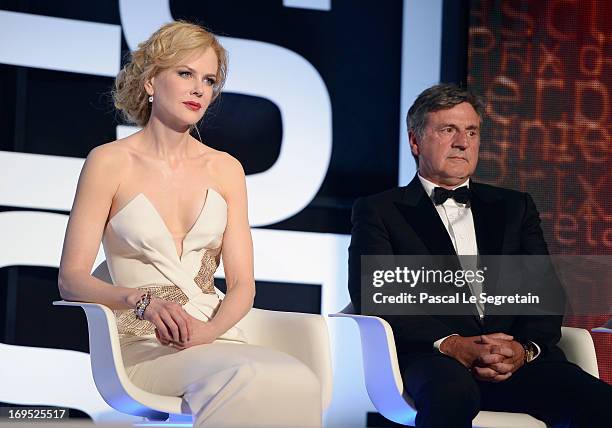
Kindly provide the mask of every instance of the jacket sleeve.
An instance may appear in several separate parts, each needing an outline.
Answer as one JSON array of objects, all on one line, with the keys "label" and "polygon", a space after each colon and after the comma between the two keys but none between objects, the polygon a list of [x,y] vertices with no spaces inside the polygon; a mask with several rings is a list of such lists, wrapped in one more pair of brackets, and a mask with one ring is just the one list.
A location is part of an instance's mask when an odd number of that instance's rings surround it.
[{"label": "jacket sleeve", "polygon": [[[544,276],[543,282],[548,289],[546,294],[552,297],[552,306],[546,307],[552,315],[524,315],[517,317],[510,333],[518,340],[522,342],[531,341],[537,344],[544,354],[561,339],[561,326],[566,298],[563,288],[554,271],[552,262],[538,268]],[[525,207],[521,230],[521,253],[526,256],[530,255],[545,256],[549,254],[540,224],[540,217],[534,202],[529,194],[525,194]],[[544,262],[549,258],[543,258]]]},{"label": "jacket sleeve", "polygon": [[[384,208],[365,198],[360,198],[354,204],[352,214],[352,229],[351,242],[349,248],[349,291],[356,313],[362,313],[361,296],[362,283],[367,284],[366,278],[361,278],[361,255],[395,255],[389,232],[379,211]],[[388,321],[392,328],[398,351],[407,350],[419,350],[434,351],[433,344],[436,340],[457,332],[451,330],[445,322],[426,314],[421,315],[377,315]]]},{"label": "jacket sleeve", "polygon": [[351,219],[352,223],[351,241],[349,248],[349,292],[353,306],[355,309],[356,313],[361,313],[361,288],[362,284],[361,271],[361,256],[366,255],[392,255],[393,251],[387,229],[385,227],[382,220],[376,211],[374,207],[370,207],[370,205],[366,199],[360,198],[354,202]]}]

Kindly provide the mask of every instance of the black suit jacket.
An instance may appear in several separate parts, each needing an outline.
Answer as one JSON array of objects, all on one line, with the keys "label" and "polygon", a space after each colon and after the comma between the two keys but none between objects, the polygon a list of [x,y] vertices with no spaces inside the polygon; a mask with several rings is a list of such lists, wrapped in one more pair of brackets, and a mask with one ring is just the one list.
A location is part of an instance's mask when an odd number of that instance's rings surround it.
[{"label": "black suit jacket", "polygon": [[[361,310],[361,255],[456,255],[455,251],[447,231],[430,199],[426,194],[416,175],[408,186],[389,190],[382,193],[358,199],[353,206],[351,243],[349,249],[349,290],[353,305],[359,314]],[[390,324],[394,333],[397,349],[399,353],[434,352],[433,342],[448,335],[456,333],[463,336],[473,336],[486,333],[503,332],[513,335],[519,341],[533,341],[541,347],[543,356],[554,354],[563,359],[562,353],[556,345],[560,338],[561,316],[486,316],[482,324],[476,316],[462,315],[448,316],[426,315],[414,316],[383,316]],[[478,183],[471,181],[470,186],[473,195],[471,206],[479,252],[483,255],[547,255],[548,251],[540,225],[540,218],[532,198],[528,194]]]}]

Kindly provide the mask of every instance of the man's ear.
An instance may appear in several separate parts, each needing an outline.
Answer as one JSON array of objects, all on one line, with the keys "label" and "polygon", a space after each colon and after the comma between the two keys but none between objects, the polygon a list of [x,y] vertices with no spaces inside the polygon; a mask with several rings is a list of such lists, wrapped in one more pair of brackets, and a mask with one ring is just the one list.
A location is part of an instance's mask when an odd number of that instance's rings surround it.
[{"label": "man's ear", "polygon": [[144,84],[145,91],[146,91],[149,96],[154,95],[154,86],[153,88],[154,77],[149,78]]},{"label": "man's ear", "polygon": [[410,145],[411,151],[413,155],[418,157],[419,155],[419,142],[416,134],[414,131],[410,130],[409,132],[408,130],[408,140]]}]

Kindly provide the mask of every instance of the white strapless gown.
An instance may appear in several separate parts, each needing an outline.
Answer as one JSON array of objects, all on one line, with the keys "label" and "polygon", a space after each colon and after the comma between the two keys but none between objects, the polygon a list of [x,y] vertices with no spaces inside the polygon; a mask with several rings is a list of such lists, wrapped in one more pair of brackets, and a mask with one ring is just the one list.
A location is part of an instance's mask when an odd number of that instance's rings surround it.
[{"label": "white strapless gown", "polygon": [[[298,360],[282,352],[247,344],[248,340],[239,328],[233,327],[212,344],[195,346],[182,351],[160,344],[155,338],[153,324],[136,319],[132,310],[116,311],[122,354],[128,375],[135,384],[145,390],[165,395],[182,396],[189,405],[194,415],[194,427],[316,427],[321,425],[321,388],[316,376]],[[227,205],[222,196],[213,189],[208,189],[206,199],[197,219],[183,240],[183,253],[179,257],[173,239],[165,223],[154,206],[144,194],[140,193],[110,219],[103,234],[103,244],[108,266],[114,285],[133,288],[149,289],[156,296],[180,303],[189,314],[205,322],[213,317],[220,303],[213,281],[213,276],[219,264],[222,241],[227,219]]]}]

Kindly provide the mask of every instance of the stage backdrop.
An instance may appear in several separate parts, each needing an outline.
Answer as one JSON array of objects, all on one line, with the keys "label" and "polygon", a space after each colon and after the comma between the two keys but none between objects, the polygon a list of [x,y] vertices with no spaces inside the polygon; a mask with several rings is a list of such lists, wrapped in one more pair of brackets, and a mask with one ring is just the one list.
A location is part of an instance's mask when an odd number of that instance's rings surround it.
[{"label": "stage backdrop", "polygon": [[[201,129],[206,143],[235,155],[245,166],[254,239],[258,307],[328,314],[342,309],[348,302],[346,271],[350,208],[354,198],[408,182],[415,170],[405,139],[404,114],[418,92],[439,80],[465,82],[467,39],[468,0],[414,0],[377,2],[340,0],[231,1],[127,0],[96,2],[25,0],[3,0],[0,6],[0,274],[1,329],[0,402],[43,403],[76,407],[101,420],[116,417],[96,394],[88,369],[86,321],[77,310],[52,308],[51,301],[59,298],[56,285],[57,270],[65,226],[82,160],[92,148],[135,130],[118,121],[109,98],[109,90],[126,54],[164,22],[180,18],[197,20],[219,34],[230,53],[230,71],[225,94],[212,106]],[[571,11],[573,2],[563,2],[552,11],[555,21],[547,25],[548,6],[500,2],[474,4],[471,84],[486,94],[498,74],[518,83],[519,101],[496,101],[489,128],[485,130],[485,160],[479,173],[483,179],[533,191],[543,215],[553,251],[562,251],[554,235],[575,241],[578,253],[604,252],[611,238],[606,230],[605,185],[596,179],[605,172],[605,152],[599,142],[604,131],[592,131],[586,140],[573,140],[575,111],[597,123],[599,113],[589,110],[590,97],[581,110],[561,103],[572,98],[579,80],[602,82],[610,67],[605,53],[610,34],[597,20],[602,37],[585,35],[594,47],[585,50],[591,77],[571,79],[568,72],[580,66],[573,53],[579,40],[564,41],[556,53],[553,35],[543,51],[539,43],[546,34],[574,33],[573,21],[565,22],[559,6]],[[334,369],[334,398],[326,417],[327,426],[365,426],[367,413],[374,410],[364,390],[358,332],[348,320],[329,320]],[[555,116],[546,122],[560,135],[545,145],[520,158],[517,149],[499,143],[520,138],[510,125],[498,124],[501,115],[529,116],[533,98],[528,95],[543,60],[546,74],[562,53],[570,62],[562,77],[548,74],[546,110]],[[582,185],[582,179],[595,183],[583,202],[573,200],[575,210],[556,208],[534,181],[515,181],[513,174],[521,169],[548,174],[557,170],[570,174],[568,193]],[[521,43],[508,56],[507,71],[499,71],[503,22],[514,32],[504,38]],[[528,56],[531,66],[526,73],[517,71],[518,63]],[[596,338],[601,356],[611,346]],[[579,160],[560,164],[568,153]],[[507,128],[507,141],[494,133]],[[509,96],[503,85],[494,95]],[[601,324],[603,320],[591,318],[587,326]],[[562,220],[554,233],[554,215]],[[570,114],[565,122],[558,108]],[[560,214],[576,216],[575,223]],[[532,44],[531,54],[522,50]],[[218,285],[223,286],[221,270]]]},{"label": "stage backdrop", "polygon": [[[489,183],[528,192],[532,195],[541,214],[542,224],[551,253],[574,255],[612,255],[612,220],[610,94],[612,82],[612,3],[606,0],[496,0],[473,0],[471,9],[468,87],[488,98],[487,120],[482,135],[481,159],[477,174],[479,178]],[[612,334],[592,333],[597,352],[601,378],[612,384]],[[565,325],[589,329],[603,325],[612,314],[608,312],[566,316]],[[581,281],[582,300],[596,301],[610,283],[608,277],[606,282]]]},{"label": "stage backdrop", "polygon": [[[200,130],[205,143],[235,155],[246,170],[255,251],[256,307],[326,314],[340,311],[349,301],[346,284],[351,205],[356,197],[375,193],[407,181],[415,169],[407,150],[404,114],[418,92],[441,79],[456,79],[456,57],[465,62],[467,37],[457,36],[457,10],[468,1],[449,1],[449,12],[444,15],[442,0],[368,2],[343,0],[227,1],[149,0],[84,1],[4,0],[0,3],[0,254],[0,380],[0,402],[62,405],[82,410],[98,421],[119,417],[99,398],[89,372],[86,323],[79,310],[51,307],[51,302],[58,299],[57,272],[64,231],[80,169],[89,150],[136,130],[119,121],[108,94],[126,55],[163,23],[182,18],[197,21],[216,32],[229,52],[229,76],[224,93],[210,109]],[[327,426],[363,427],[374,410],[364,390],[358,332],[350,320],[329,320],[334,370],[334,397],[325,419]],[[442,40],[447,49],[466,43],[458,52],[442,52]],[[467,7],[463,8],[466,25],[460,33],[467,35]],[[218,286],[223,289],[223,273],[220,268]]]}]

